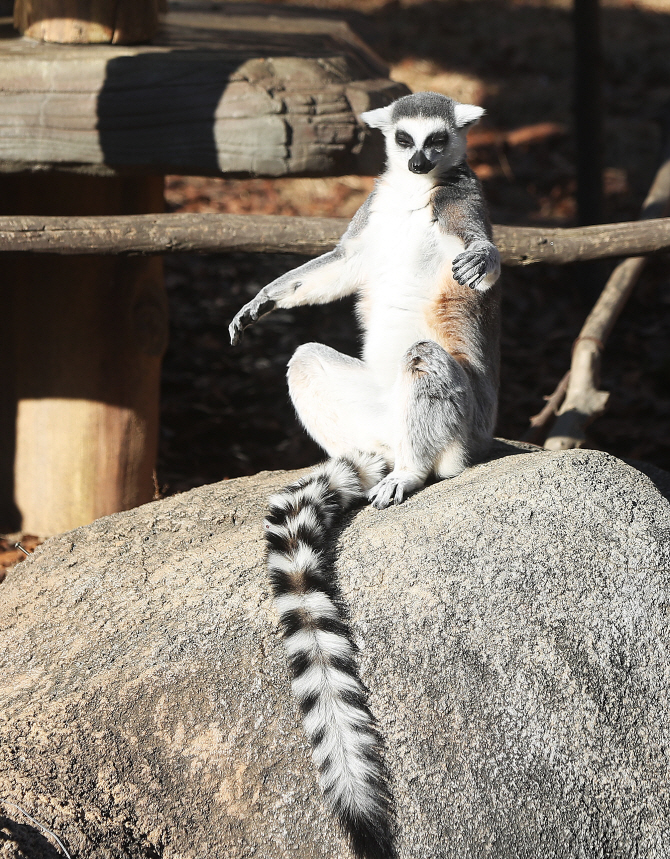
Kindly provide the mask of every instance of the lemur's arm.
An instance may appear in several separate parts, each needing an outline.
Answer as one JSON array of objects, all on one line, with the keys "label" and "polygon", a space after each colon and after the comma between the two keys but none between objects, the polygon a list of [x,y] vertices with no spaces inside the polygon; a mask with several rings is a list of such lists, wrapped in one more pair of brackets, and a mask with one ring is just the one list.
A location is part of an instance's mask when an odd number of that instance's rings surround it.
[{"label": "lemur's arm", "polygon": [[232,345],[238,343],[245,328],[276,308],[290,308],[303,305],[328,303],[353,293],[361,285],[362,277],[358,238],[368,222],[371,194],[354,216],[348,228],[335,249],[288,272],[262,288],[258,294],[239,311],[229,326],[229,331]]},{"label": "lemur's arm", "polygon": [[474,289],[484,291],[494,284],[500,274],[500,255],[492,240],[491,225],[479,180],[466,165],[462,165],[447,184],[436,192],[433,202],[435,218],[446,233],[457,236],[463,240],[466,249],[454,259],[452,269],[455,280],[462,285],[467,285]]}]

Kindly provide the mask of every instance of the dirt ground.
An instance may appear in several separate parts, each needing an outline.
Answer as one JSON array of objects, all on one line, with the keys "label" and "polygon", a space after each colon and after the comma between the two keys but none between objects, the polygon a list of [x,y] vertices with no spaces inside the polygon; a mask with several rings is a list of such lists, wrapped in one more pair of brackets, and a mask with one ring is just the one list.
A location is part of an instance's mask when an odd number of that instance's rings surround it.
[{"label": "dirt ground", "polygon": [[[361,0],[336,2],[311,5],[340,9],[391,68],[391,76],[416,90],[430,89],[485,106],[488,114],[471,136],[470,161],[483,182],[495,223],[569,226],[575,224],[575,178],[571,107],[572,30],[567,2],[495,2],[491,0]],[[233,255],[224,257],[171,257],[165,262],[172,317],[171,345],[165,360],[158,482],[162,492],[170,494],[199,484],[273,468],[293,468],[317,461],[321,452],[300,429],[286,396],[285,365],[297,345],[314,339],[355,355],[359,339],[349,303],[272,314],[248,332],[242,344],[234,349],[228,344],[226,327],[236,311],[268,281],[301,261],[298,257]],[[634,219],[656,170],[660,136],[654,117],[670,97],[670,3],[603,3],[606,221]],[[573,266],[505,269],[499,435],[519,439],[569,365],[571,344],[612,265],[598,263],[581,272]],[[611,392],[609,411],[590,428],[588,445],[622,456],[645,459],[670,470],[670,259],[663,255],[651,261],[606,348],[601,387]],[[238,180],[168,177],[166,196],[171,211],[351,216],[372,189],[372,178]],[[552,126],[527,133],[518,129],[548,122]]]}]

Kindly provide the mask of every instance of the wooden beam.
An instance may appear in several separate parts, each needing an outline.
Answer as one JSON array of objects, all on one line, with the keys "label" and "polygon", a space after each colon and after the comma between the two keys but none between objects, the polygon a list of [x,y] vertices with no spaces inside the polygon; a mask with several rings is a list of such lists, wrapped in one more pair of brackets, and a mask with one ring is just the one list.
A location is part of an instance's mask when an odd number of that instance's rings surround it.
[{"label": "wooden beam", "polygon": [[[317,255],[333,248],[349,224],[348,219],[216,214],[148,214],[142,215],[80,217],[50,217],[42,216],[0,217],[0,253],[46,253],[72,255],[89,254],[126,255],[176,253],[266,252]],[[494,237],[505,265],[520,266],[541,263],[563,264],[577,261],[650,254],[670,250],[670,219],[658,218],[641,222],[628,222],[580,228],[556,229],[504,226],[494,226]]]},{"label": "wooden beam", "polygon": [[541,263],[561,264],[633,255],[646,255],[670,249],[670,221],[663,217],[643,223],[635,222],[625,222],[575,228],[553,229],[501,226],[494,226],[494,237],[506,265],[519,266]]},{"label": "wooden beam", "polygon": [[[316,10],[298,12],[278,6],[229,3],[190,2],[182,6],[173,2],[155,39],[149,45],[55,45],[14,38],[0,38],[0,172],[65,170],[100,175],[138,173],[197,175],[295,175],[378,174],[384,159],[380,134],[373,135],[356,119],[360,112],[385,105],[408,92],[407,86],[388,79],[388,69],[345,23]],[[140,8],[139,0],[125,0],[133,11]]]}]

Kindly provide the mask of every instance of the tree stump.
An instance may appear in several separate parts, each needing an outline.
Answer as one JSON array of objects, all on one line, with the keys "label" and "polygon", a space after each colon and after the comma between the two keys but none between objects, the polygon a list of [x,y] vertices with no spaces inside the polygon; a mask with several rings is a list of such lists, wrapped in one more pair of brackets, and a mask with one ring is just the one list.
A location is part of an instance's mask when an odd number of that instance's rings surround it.
[{"label": "tree stump", "polygon": [[14,8],[14,26],[24,35],[41,41],[61,43],[101,43],[128,44],[149,41],[157,32],[159,11],[164,11],[162,0],[117,0],[113,2],[106,0],[16,0]]},{"label": "tree stump", "polygon": [[[111,260],[101,256],[22,255],[4,260],[0,299],[10,325],[0,356],[0,376],[3,380],[3,416],[0,420],[0,529],[25,531],[45,535],[67,530],[108,514],[144,503],[153,497],[152,475],[157,447],[160,363],[167,341],[167,309],[160,257]],[[0,181],[0,203],[3,213],[100,214],[160,211],[163,205],[162,177],[108,178],[55,174],[45,175],[4,176]]]}]

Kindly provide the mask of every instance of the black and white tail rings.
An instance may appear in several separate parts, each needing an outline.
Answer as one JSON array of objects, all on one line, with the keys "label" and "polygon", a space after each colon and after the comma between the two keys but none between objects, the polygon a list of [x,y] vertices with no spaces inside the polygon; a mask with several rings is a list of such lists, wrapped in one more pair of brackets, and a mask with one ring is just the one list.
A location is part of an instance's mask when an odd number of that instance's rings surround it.
[{"label": "black and white tail rings", "polygon": [[340,605],[332,558],[332,535],[343,513],[365,498],[366,492],[382,478],[386,467],[380,457],[360,454],[354,457],[329,460],[307,477],[291,485],[270,499],[265,529],[269,575],[286,651],[293,675],[292,688],[303,713],[303,727],[312,746],[312,757],[318,768],[320,785],[325,799],[347,833],[357,855],[369,859],[390,859],[395,856],[393,803],[382,757],[381,739],[366,701],[365,690],[358,676],[350,633]]}]

